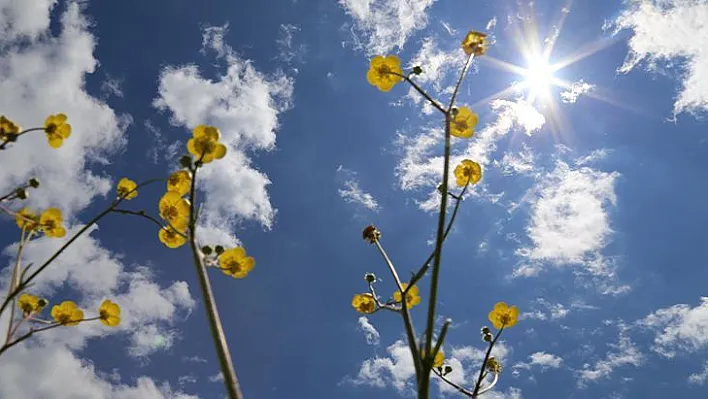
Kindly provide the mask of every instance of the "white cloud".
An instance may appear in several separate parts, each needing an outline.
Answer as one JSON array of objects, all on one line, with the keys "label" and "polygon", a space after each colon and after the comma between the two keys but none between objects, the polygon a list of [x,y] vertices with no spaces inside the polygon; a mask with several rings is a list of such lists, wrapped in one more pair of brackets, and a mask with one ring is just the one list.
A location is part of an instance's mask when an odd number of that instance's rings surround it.
[{"label": "white cloud", "polygon": [[515,174],[531,174],[535,168],[535,157],[528,146],[524,143],[522,146],[522,150],[515,154],[510,152],[505,153],[501,161],[497,160],[493,160],[493,165],[501,170],[501,173],[508,176]]},{"label": "white cloud", "polygon": [[588,382],[592,382],[608,378],[616,368],[626,366],[640,366],[644,361],[644,355],[640,352],[636,346],[624,332],[620,332],[618,344],[609,345],[615,350],[607,353],[603,359],[599,360],[592,365],[586,363],[581,370],[577,371],[578,380],[577,382],[579,387],[585,387]]},{"label": "white cloud", "polygon": [[699,304],[695,307],[685,304],[679,304],[657,310],[636,323],[641,326],[654,330],[656,333],[652,347],[654,351],[669,358],[673,357],[678,353],[691,353],[708,348],[708,297],[702,297]]},{"label": "white cloud", "polygon": [[408,63],[408,69],[412,69],[415,66],[420,66],[423,72],[415,77],[415,81],[420,84],[432,84],[435,90],[439,92],[442,88],[442,84],[449,73],[453,71],[458,72],[465,60],[465,54],[457,47],[448,52],[441,49],[433,37],[428,37],[423,40],[421,47]]},{"label": "white cloud", "polygon": [[222,131],[222,141],[229,147],[226,157],[218,161],[218,165],[208,165],[200,171],[199,188],[209,193],[202,207],[205,223],[218,226],[246,219],[259,221],[266,228],[271,228],[275,214],[267,190],[270,181],[266,175],[252,166],[247,150],[270,150],[274,148],[279,114],[291,107],[293,80],[280,72],[267,76],[255,69],[252,62],[241,58],[224,42],[227,26],[205,28],[203,48],[215,51],[226,63],[226,71],[215,81],[202,77],[196,65],[188,65],[179,67],[169,66],[162,71],[159,82],[159,96],[153,102],[156,109],[169,111],[173,125],[192,128],[200,124],[214,125]]},{"label": "white cloud", "polygon": [[532,206],[531,219],[527,228],[527,233],[534,246],[517,249],[517,254],[540,267],[541,263],[559,266],[570,264],[579,264],[591,275],[612,277],[614,272],[611,263],[601,255],[601,251],[607,243],[612,232],[608,207],[616,204],[615,184],[619,175],[616,171],[609,173],[595,170],[588,167],[574,168],[561,161],[557,161],[555,169],[543,178],[527,197]]},{"label": "white cloud", "polygon": [[[521,313],[520,318],[526,319],[551,320],[556,320],[565,318],[570,312],[571,309],[560,303],[552,303],[542,298],[538,298],[532,306],[535,308],[536,304],[540,305],[544,308],[544,312],[537,309],[531,312]],[[576,307],[571,304],[571,308]]]},{"label": "white cloud", "polygon": [[[411,355],[407,344],[400,339],[387,348],[388,357],[376,357],[365,360],[361,365],[356,377],[346,377],[343,382],[355,385],[365,385],[379,388],[392,387],[401,394],[406,395],[413,394],[415,387],[415,372]],[[451,349],[446,355],[446,363],[453,367],[453,372],[447,375],[448,379],[458,384],[464,385],[476,382],[477,374],[484,358],[486,350],[466,346]],[[512,351],[504,342],[500,342],[493,348],[492,353],[503,365]],[[512,388],[505,393],[492,391],[484,395],[498,399],[520,398],[520,392],[516,389]],[[442,393],[450,393],[455,391],[453,388],[433,377]]]},{"label": "white cloud", "polygon": [[55,1],[18,1],[0,0],[0,13],[3,17],[0,23],[0,45],[4,50],[0,58],[0,108],[3,114],[26,128],[42,126],[47,115],[62,112],[68,115],[73,131],[60,149],[51,149],[43,132],[33,132],[21,137],[16,143],[0,153],[0,192],[5,193],[35,175],[42,183],[40,189],[31,193],[29,204],[37,208],[60,207],[68,218],[85,207],[97,196],[104,195],[111,189],[111,179],[88,169],[93,164],[105,162],[106,156],[122,148],[125,142],[124,130],[131,119],[127,116],[118,117],[106,104],[87,94],[85,90],[85,75],[94,72],[98,63],[93,54],[95,39],[88,29],[88,23],[81,13],[80,5],[71,1],[61,17],[56,37],[49,30],[49,12]]},{"label": "white cloud", "polygon": [[280,35],[276,42],[279,49],[279,53],[276,59],[283,62],[288,63],[295,62],[302,63],[307,50],[307,46],[303,44],[295,45],[295,37],[301,30],[298,26],[291,24],[280,24]]},{"label": "white cloud", "polygon": [[358,318],[359,329],[364,332],[366,339],[367,343],[371,345],[378,345],[380,340],[380,334],[376,329],[369,321],[367,317],[363,316]]},{"label": "white cloud", "polygon": [[407,40],[414,32],[423,28],[427,25],[427,9],[433,4],[434,0],[339,0],[340,5],[353,20],[354,24],[351,28],[354,39],[370,55],[386,54],[396,49],[402,49]]},{"label": "white cloud", "polygon": [[542,372],[550,368],[558,368],[562,366],[563,360],[561,357],[551,354],[544,352],[535,352],[529,356],[529,361],[516,363],[513,367],[515,369],[520,369],[518,368],[529,370],[534,367],[539,367]]},{"label": "white cloud", "polygon": [[643,61],[647,61],[650,69],[655,69],[658,63],[663,61],[672,62],[680,66],[679,71],[682,82],[682,86],[674,104],[674,113],[702,111],[708,110],[708,27],[705,23],[708,18],[708,2],[697,0],[631,0],[626,2],[628,6],[613,23],[616,32],[626,29],[633,31],[628,43],[630,51],[620,71],[625,73],[630,71]]},{"label": "white cloud", "polygon": [[561,98],[562,102],[567,103],[575,103],[580,96],[589,92],[595,88],[595,85],[590,84],[581,79],[581,80],[572,83],[567,89],[560,93]]},{"label": "white cloud", "polygon": [[704,363],[703,368],[700,372],[691,374],[688,378],[688,382],[692,384],[701,385],[701,386],[705,384],[706,380],[708,380],[708,363]]},{"label": "white cloud", "polygon": [[371,194],[363,191],[360,187],[359,182],[354,171],[347,169],[340,165],[337,169],[337,173],[343,181],[343,188],[338,189],[338,194],[345,202],[355,204],[363,207],[371,211],[378,212],[380,209],[380,205]]},{"label": "white cloud", "polygon": [[[433,152],[439,150],[438,146],[444,137],[441,129],[428,129],[417,136],[409,137],[399,134],[397,146],[402,149],[403,156],[396,167],[396,173],[402,190],[413,190],[428,189],[431,194],[427,201],[418,202],[421,209],[428,210],[434,209],[437,203],[439,195],[435,189],[442,175],[443,165],[443,155]],[[469,158],[485,166],[490,164],[490,159],[496,148],[497,141],[515,129],[521,130],[530,135],[534,131],[539,129],[545,124],[545,118],[530,104],[522,100],[513,101],[503,100],[495,100],[491,105],[492,110],[497,116],[496,120],[477,132],[467,146],[460,151],[455,151],[450,160],[452,167],[459,163],[462,159]],[[450,184],[454,184],[454,177],[451,173]]]}]

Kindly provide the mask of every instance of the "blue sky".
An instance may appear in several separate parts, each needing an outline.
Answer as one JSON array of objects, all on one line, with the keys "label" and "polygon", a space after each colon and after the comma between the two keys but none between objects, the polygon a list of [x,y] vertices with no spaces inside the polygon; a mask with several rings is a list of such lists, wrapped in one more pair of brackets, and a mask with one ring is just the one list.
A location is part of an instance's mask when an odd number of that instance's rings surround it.
[{"label": "blue sky", "polygon": [[[425,73],[417,78],[430,93],[444,100],[461,64],[460,40],[469,29],[487,31],[494,40],[487,57],[475,62],[458,98],[481,116],[474,139],[454,141],[453,162],[468,156],[483,165],[484,177],[465,201],[444,253],[439,312],[455,321],[443,348],[455,370],[451,378],[468,386],[481,360],[479,330],[495,302],[502,300],[519,306],[523,319],[505,334],[496,354],[506,368],[491,398],[703,398],[708,377],[708,299],[704,299],[704,232],[708,219],[702,200],[708,190],[705,114],[708,109],[708,3],[704,0],[477,2],[462,0],[290,0],[270,3],[178,0],[102,2],[92,1],[0,0],[0,112],[27,127],[42,123],[48,113],[67,112],[75,132],[60,150],[50,150],[43,135],[28,136],[0,155],[0,193],[36,175],[43,187],[31,193],[30,206],[62,208],[74,232],[112,199],[115,182],[125,175],[136,180],[164,176],[175,168],[192,128],[203,122],[219,127],[229,147],[228,157],[205,168],[201,189],[206,194],[200,240],[214,244],[243,245],[258,263],[247,279],[235,280],[211,269],[212,281],[242,387],[248,398],[386,398],[411,395],[413,373],[400,322],[394,314],[378,313],[362,319],[350,306],[351,296],[365,291],[364,272],[376,272],[381,294],[393,292],[393,284],[374,249],[361,241],[361,229],[372,221],[383,231],[383,244],[404,276],[428,255],[436,219],[436,185],[440,178],[441,121],[403,84],[384,94],[365,81],[369,58],[379,54],[398,54],[404,66],[420,65]],[[125,312],[122,327],[111,330],[95,324],[55,330],[4,354],[0,366],[0,398],[221,398],[225,395],[192,264],[185,261],[188,249],[170,250],[161,245],[152,226],[141,220],[111,215],[48,270],[35,289],[54,303],[70,298],[91,310],[104,298],[115,298]],[[548,62],[559,66],[548,95],[531,101],[522,76],[498,65],[527,66],[527,58],[540,54],[545,43],[554,43]],[[2,221],[3,265],[9,265],[18,234],[13,220]],[[40,238],[33,243],[24,261],[40,262],[61,244]],[[153,186],[129,204],[135,209],[154,210],[163,188]],[[419,330],[425,315],[422,305],[412,311]],[[456,396],[434,383],[434,397]],[[0,288],[6,287],[9,268],[2,268]],[[425,303],[429,279],[420,286]]]}]

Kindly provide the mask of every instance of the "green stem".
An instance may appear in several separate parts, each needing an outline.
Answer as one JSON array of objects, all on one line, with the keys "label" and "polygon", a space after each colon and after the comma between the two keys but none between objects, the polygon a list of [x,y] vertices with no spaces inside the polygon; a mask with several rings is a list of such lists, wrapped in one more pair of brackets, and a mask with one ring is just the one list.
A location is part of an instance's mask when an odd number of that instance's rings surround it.
[{"label": "green stem", "polygon": [[477,381],[475,385],[475,388],[473,392],[473,397],[476,397],[479,393],[481,386],[482,381],[484,377],[484,371],[486,367],[486,364],[490,356],[492,350],[494,346],[501,334],[504,329],[503,325],[499,330],[494,338],[491,342],[486,352],[485,357],[481,366]]},{"label": "green stem", "polygon": [[239,399],[243,397],[231,357],[221,321],[217,310],[216,303],[206,269],[200,256],[200,251],[196,241],[196,223],[195,206],[197,171],[198,167],[194,167],[192,171],[193,175],[190,190],[190,220],[189,224],[190,234],[189,240],[195,266],[204,300],[205,307],[209,322],[211,333],[216,347],[221,369],[228,394],[230,399]]}]

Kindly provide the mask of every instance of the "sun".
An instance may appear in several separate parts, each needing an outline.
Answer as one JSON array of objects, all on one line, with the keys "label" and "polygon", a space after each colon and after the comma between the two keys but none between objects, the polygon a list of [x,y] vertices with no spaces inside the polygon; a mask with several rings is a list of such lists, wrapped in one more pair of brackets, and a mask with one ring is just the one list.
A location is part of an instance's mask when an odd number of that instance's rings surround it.
[{"label": "sun", "polygon": [[554,77],[555,67],[550,64],[546,58],[540,55],[530,57],[527,66],[521,74],[524,80],[519,88],[528,89],[528,96],[527,101],[533,103],[535,99],[543,102],[548,101],[551,97],[551,88],[555,83],[556,78]]}]

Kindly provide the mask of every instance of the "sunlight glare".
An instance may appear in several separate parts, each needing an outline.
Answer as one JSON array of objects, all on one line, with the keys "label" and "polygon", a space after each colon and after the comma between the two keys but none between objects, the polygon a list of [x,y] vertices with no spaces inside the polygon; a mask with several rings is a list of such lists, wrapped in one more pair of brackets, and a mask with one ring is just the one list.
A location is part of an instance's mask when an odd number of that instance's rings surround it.
[{"label": "sunlight glare", "polygon": [[547,60],[539,56],[534,56],[529,62],[528,67],[523,73],[524,79],[524,86],[529,88],[529,101],[532,102],[536,98],[543,100],[550,98],[550,90],[554,80],[554,68],[549,64]]}]

